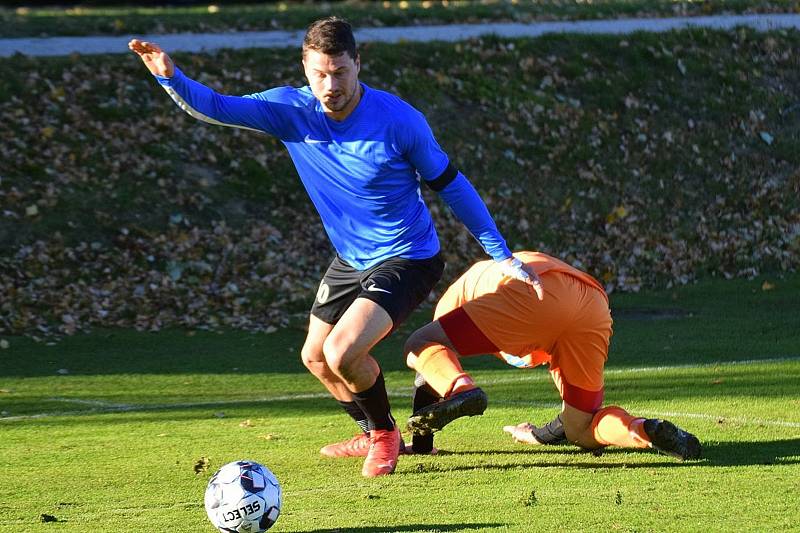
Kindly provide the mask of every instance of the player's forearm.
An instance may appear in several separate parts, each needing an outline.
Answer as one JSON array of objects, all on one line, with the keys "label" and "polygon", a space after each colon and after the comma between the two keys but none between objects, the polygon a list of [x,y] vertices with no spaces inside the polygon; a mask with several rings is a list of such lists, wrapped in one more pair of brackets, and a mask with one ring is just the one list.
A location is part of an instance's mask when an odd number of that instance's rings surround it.
[{"label": "player's forearm", "polygon": [[155,76],[157,80],[179,107],[195,118],[213,124],[259,130],[263,129],[259,119],[258,104],[252,99],[222,95],[210,88],[185,76],[179,68],[175,67],[172,77]]},{"label": "player's forearm", "polygon": [[490,256],[497,261],[504,260],[512,255],[489,212],[485,204],[467,178],[459,172],[456,178],[438,193],[444,200]]}]

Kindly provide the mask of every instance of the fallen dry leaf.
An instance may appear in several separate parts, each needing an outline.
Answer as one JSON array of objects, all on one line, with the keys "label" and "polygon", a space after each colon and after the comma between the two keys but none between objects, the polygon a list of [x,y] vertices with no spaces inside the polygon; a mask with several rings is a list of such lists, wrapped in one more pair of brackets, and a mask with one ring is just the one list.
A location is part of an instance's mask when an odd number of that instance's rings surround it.
[{"label": "fallen dry leaf", "polygon": [[193,467],[195,474],[198,475],[207,471],[210,466],[210,459],[202,455],[195,463]]}]

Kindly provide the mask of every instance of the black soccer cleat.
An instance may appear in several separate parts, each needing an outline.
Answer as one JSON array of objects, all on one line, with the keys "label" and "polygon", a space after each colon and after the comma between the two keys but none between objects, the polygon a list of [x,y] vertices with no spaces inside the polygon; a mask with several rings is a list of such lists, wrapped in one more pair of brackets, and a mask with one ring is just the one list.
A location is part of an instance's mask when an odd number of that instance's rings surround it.
[{"label": "black soccer cleat", "polygon": [[693,435],[679,428],[672,423],[666,420],[656,419],[646,419],[643,423],[644,430],[651,440],[651,446],[656,450],[664,454],[672,456],[682,460],[693,459],[698,459],[701,454],[701,446],[699,440]]},{"label": "black soccer cleat", "polygon": [[488,404],[487,394],[478,387],[452,396],[435,404],[429,405],[418,410],[409,417],[406,428],[414,435],[428,435],[443,428],[455,419],[467,416],[474,416],[483,414]]}]

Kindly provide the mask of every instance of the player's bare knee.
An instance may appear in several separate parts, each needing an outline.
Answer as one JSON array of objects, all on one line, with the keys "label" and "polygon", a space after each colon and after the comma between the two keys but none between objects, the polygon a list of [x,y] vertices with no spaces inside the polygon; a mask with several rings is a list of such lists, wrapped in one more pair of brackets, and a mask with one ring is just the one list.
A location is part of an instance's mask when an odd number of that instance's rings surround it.
[{"label": "player's bare knee", "polygon": [[347,342],[338,337],[331,335],[325,341],[322,348],[324,359],[330,369],[337,375],[346,379],[351,373],[351,368],[356,360],[358,355],[353,348],[352,343]]},{"label": "player's bare knee", "polygon": [[304,364],[309,371],[315,376],[321,379],[330,376],[332,373],[328,367],[326,362],[322,361],[304,361]]},{"label": "player's bare knee", "polygon": [[330,356],[326,359],[328,367],[332,373],[340,379],[346,382],[352,382],[358,377],[355,368],[354,361],[343,354],[335,354]]},{"label": "player's bare knee", "polygon": [[313,372],[313,369],[318,367],[321,364],[325,364],[325,357],[321,348],[317,343],[305,343],[301,350],[301,359],[305,367]]}]

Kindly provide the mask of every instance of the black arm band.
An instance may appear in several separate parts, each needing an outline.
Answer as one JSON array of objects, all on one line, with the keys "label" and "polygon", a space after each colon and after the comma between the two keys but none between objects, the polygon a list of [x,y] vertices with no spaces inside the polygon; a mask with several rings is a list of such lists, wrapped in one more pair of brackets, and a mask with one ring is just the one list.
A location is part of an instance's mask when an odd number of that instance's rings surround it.
[{"label": "black arm band", "polygon": [[564,444],[567,440],[560,413],[557,417],[542,427],[541,428],[534,426],[532,432],[533,436],[542,444],[552,445],[553,444]]},{"label": "black arm band", "polygon": [[442,190],[458,176],[458,170],[449,162],[448,165],[442,173],[435,179],[428,181],[423,180],[432,190],[438,192]]}]

